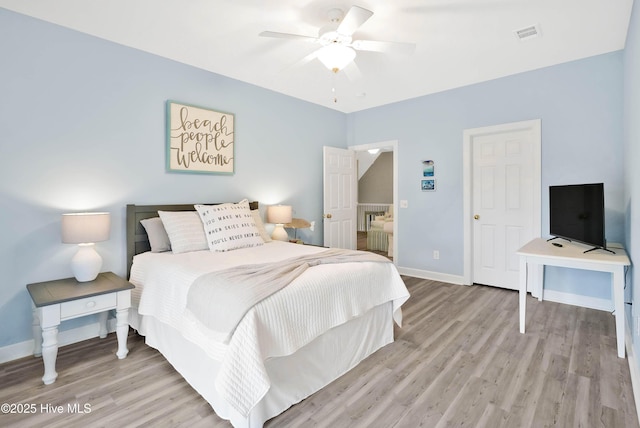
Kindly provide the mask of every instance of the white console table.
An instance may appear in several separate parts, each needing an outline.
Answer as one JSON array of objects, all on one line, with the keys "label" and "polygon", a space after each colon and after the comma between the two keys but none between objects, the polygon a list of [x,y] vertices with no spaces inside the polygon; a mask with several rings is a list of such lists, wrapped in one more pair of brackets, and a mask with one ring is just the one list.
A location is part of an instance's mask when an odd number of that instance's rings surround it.
[{"label": "white console table", "polygon": [[[518,250],[517,253],[520,257],[519,303],[520,323],[520,332],[525,333],[527,279],[527,270],[532,265],[545,265],[608,272],[612,274],[612,294],[615,312],[618,357],[625,358],[625,330],[624,295],[625,267],[631,264],[625,250],[621,248],[611,248],[615,254],[602,250],[595,250],[584,254],[584,250],[590,247],[579,244],[575,244],[559,238],[548,242],[544,239],[538,238],[531,241]],[[534,284],[539,294],[539,300],[543,301],[543,280],[541,277],[539,284]],[[553,246],[554,242],[562,245],[561,247]]]}]

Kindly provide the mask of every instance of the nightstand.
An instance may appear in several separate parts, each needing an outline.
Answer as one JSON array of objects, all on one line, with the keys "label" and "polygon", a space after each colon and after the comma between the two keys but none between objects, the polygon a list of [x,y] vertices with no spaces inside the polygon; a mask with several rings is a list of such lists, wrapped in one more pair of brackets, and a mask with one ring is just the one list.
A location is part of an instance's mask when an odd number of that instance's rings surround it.
[{"label": "nightstand", "polygon": [[106,337],[107,310],[116,309],[116,330],[118,345],[116,354],[119,359],[125,358],[128,353],[126,343],[128,331],[128,310],[131,304],[131,289],[135,287],[127,281],[111,272],[99,273],[95,280],[86,282],[79,282],[74,278],[69,278],[38,283],[28,284],[27,288],[33,301],[33,314],[34,356],[42,355],[44,366],[44,375],[42,379],[45,384],[52,384],[57,378],[55,367],[58,349],[58,325],[64,321],[100,312],[100,338]]}]

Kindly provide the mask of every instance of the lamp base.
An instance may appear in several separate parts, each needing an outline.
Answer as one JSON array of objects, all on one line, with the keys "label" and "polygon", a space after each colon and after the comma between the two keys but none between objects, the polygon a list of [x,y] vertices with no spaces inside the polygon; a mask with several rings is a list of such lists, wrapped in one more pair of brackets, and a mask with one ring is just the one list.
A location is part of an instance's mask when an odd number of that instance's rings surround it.
[{"label": "lamp base", "polygon": [[71,268],[75,277],[78,282],[84,282],[93,281],[100,272],[102,265],[102,257],[95,251],[93,242],[88,244],[79,244],[79,249],[71,261]]},{"label": "lamp base", "polygon": [[284,241],[288,241],[289,238],[287,233],[283,226],[283,224],[276,224],[276,225],[272,233],[271,238],[274,240]]}]

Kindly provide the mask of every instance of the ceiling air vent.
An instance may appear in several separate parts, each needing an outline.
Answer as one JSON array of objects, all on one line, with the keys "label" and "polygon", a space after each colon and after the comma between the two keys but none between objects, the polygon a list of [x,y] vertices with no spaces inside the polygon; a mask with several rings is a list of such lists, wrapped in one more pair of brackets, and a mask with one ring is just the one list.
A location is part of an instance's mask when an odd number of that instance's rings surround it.
[{"label": "ceiling air vent", "polygon": [[514,31],[516,38],[521,41],[530,40],[536,38],[540,36],[540,30],[538,25],[534,25],[526,27]]}]

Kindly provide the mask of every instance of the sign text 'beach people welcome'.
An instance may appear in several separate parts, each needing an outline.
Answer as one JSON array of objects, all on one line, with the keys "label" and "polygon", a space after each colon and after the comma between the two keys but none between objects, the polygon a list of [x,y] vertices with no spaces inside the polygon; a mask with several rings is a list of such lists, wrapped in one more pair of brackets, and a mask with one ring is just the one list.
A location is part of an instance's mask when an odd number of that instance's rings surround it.
[{"label": "sign text 'beach people welcome'", "polygon": [[167,167],[170,172],[223,173],[230,174],[234,173],[234,114],[225,113],[190,105],[167,101]]}]

